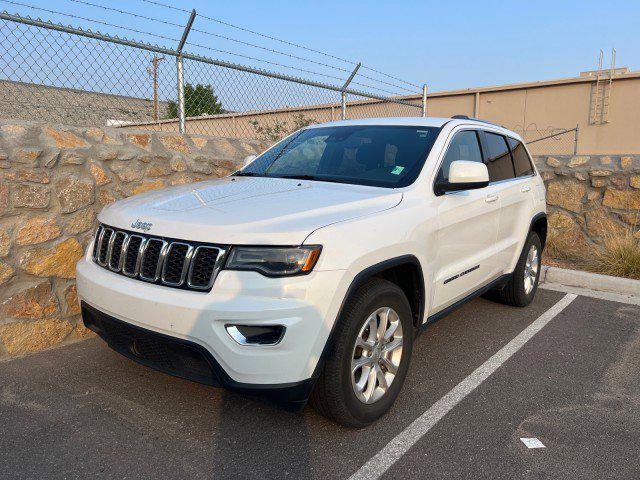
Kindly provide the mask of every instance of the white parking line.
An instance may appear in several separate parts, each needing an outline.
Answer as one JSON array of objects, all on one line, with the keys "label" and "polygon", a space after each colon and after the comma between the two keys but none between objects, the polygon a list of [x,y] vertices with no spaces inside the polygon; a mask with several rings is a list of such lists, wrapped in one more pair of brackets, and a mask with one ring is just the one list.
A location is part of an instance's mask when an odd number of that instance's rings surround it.
[{"label": "white parking line", "polygon": [[573,294],[567,294],[551,308],[539,317],[519,334],[433,405],[392,440],[387,445],[351,476],[350,480],[378,479],[451,410],[482,383],[524,345],[550,321],[565,309],[578,296]]}]

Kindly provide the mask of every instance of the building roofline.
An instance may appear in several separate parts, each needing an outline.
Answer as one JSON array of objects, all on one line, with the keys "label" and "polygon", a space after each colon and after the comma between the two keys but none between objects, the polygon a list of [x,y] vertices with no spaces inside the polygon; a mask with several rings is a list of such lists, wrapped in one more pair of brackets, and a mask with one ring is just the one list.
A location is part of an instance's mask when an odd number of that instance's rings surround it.
[{"label": "building roofline", "polygon": [[[596,76],[579,76],[577,77],[571,77],[539,81],[508,84],[460,89],[429,92],[426,97],[432,97],[464,95],[489,92],[535,88],[551,86],[595,82]],[[615,81],[640,78],[640,70],[636,70],[627,73],[615,74],[613,78]],[[417,93],[396,97],[406,100],[420,99],[422,95]]]}]

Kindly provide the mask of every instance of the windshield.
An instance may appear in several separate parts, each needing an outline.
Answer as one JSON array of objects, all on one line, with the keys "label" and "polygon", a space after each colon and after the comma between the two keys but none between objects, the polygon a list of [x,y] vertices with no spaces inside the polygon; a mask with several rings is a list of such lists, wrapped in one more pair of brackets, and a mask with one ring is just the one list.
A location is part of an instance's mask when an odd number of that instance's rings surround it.
[{"label": "windshield", "polygon": [[432,127],[400,126],[386,126],[364,125],[309,128],[293,134],[260,156],[235,175],[294,178],[395,188],[409,185],[416,179],[440,129]]}]

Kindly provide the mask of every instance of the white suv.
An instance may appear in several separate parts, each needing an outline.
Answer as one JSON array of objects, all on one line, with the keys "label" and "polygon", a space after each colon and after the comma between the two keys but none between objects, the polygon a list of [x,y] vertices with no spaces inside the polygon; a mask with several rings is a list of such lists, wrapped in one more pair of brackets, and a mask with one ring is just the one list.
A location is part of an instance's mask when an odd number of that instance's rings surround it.
[{"label": "white suv", "polygon": [[547,227],[544,184],[518,134],[484,121],[460,116],[448,118],[385,118],[335,122],[307,127],[287,137],[229,177],[147,193],[117,202],[101,211],[96,237],[76,270],[84,322],[114,349],[136,361],[174,375],[243,392],[260,393],[300,408],[310,399],[320,412],[345,426],[362,427],[379,418],[391,407],[404,382],[416,333],[470,299],[491,290],[491,296],[513,306],[530,304],[536,291]]}]

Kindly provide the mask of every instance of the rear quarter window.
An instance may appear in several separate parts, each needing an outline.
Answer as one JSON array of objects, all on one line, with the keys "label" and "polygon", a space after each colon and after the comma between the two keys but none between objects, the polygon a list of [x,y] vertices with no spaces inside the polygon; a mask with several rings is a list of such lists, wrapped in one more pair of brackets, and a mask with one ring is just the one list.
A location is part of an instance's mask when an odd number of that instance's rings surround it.
[{"label": "rear quarter window", "polygon": [[512,138],[508,137],[507,138],[512,153],[516,177],[528,176],[534,174],[534,170],[532,162],[522,142]]}]

